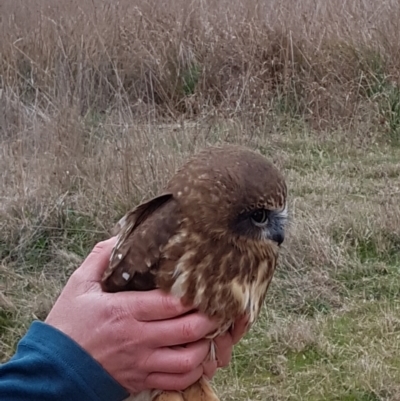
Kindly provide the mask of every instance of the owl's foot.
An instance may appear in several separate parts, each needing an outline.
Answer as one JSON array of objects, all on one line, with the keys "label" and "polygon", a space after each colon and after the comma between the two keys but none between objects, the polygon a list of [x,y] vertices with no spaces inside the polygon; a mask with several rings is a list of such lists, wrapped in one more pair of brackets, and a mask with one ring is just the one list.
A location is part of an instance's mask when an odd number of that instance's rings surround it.
[{"label": "owl's foot", "polygon": [[182,392],[170,391],[164,391],[155,397],[153,401],[220,401],[207,380],[202,378]]},{"label": "owl's foot", "polygon": [[182,393],[175,391],[164,391],[155,397],[153,401],[184,401],[184,399]]},{"label": "owl's foot", "polygon": [[210,384],[205,378],[201,378],[200,380],[188,388],[183,392],[183,397],[184,401],[220,401],[212,388]]}]

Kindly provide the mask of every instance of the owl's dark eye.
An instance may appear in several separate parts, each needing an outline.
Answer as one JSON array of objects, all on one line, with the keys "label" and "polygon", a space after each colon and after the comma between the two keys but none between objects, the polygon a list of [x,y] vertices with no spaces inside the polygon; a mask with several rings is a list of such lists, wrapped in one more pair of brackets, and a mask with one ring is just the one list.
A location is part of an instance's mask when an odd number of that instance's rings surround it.
[{"label": "owl's dark eye", "polygon": [[251,214],[251,219],[256,226],[265,226],[268,221],[268,215],[267,210],[263,209],[258,209]]}]

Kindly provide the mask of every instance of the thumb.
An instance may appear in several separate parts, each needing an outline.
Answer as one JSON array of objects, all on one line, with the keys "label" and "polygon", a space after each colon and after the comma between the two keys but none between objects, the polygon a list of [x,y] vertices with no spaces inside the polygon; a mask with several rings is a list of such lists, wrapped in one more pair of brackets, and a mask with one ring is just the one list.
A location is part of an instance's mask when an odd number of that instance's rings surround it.
[{"label": "thumb", "polygon": [[90,253],[79,268],[78,270],[86,280],[99,282],[104,272],[108,266],[111,253],[114,246],[116,242],[116,236],[109,239],[98,243],[97,243]]}]

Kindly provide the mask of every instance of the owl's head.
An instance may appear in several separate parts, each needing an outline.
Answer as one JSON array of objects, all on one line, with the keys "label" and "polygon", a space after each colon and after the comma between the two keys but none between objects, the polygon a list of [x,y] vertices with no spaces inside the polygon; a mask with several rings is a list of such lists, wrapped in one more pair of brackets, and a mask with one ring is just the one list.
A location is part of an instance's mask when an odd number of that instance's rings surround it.
[{"label": "owl's head", "polygon": [[226,238],[236,245],[244,240],[259,241],[280,245],[283,241],[285,236],[285,225],[287,218],[287,188],[284,178],[277,168],[263,156],[246,148],[230,145],[218,147],[210,147],[197,154],[184,165],[171,180],[167,186],[167,192],[171,192],[180,205],[184,216],[197,231],[218,239]]}]

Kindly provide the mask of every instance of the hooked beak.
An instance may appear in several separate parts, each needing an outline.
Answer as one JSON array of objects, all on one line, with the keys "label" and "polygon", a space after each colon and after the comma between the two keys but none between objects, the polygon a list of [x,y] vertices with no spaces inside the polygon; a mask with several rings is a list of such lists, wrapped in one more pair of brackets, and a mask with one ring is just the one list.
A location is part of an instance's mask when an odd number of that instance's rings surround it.
[{"label": "hooked beak", "polygon": [[271,239],[278,244],[279,247],[283,242],[284,240],[284,235],[283,231],[278,231],[273,234]]}]

